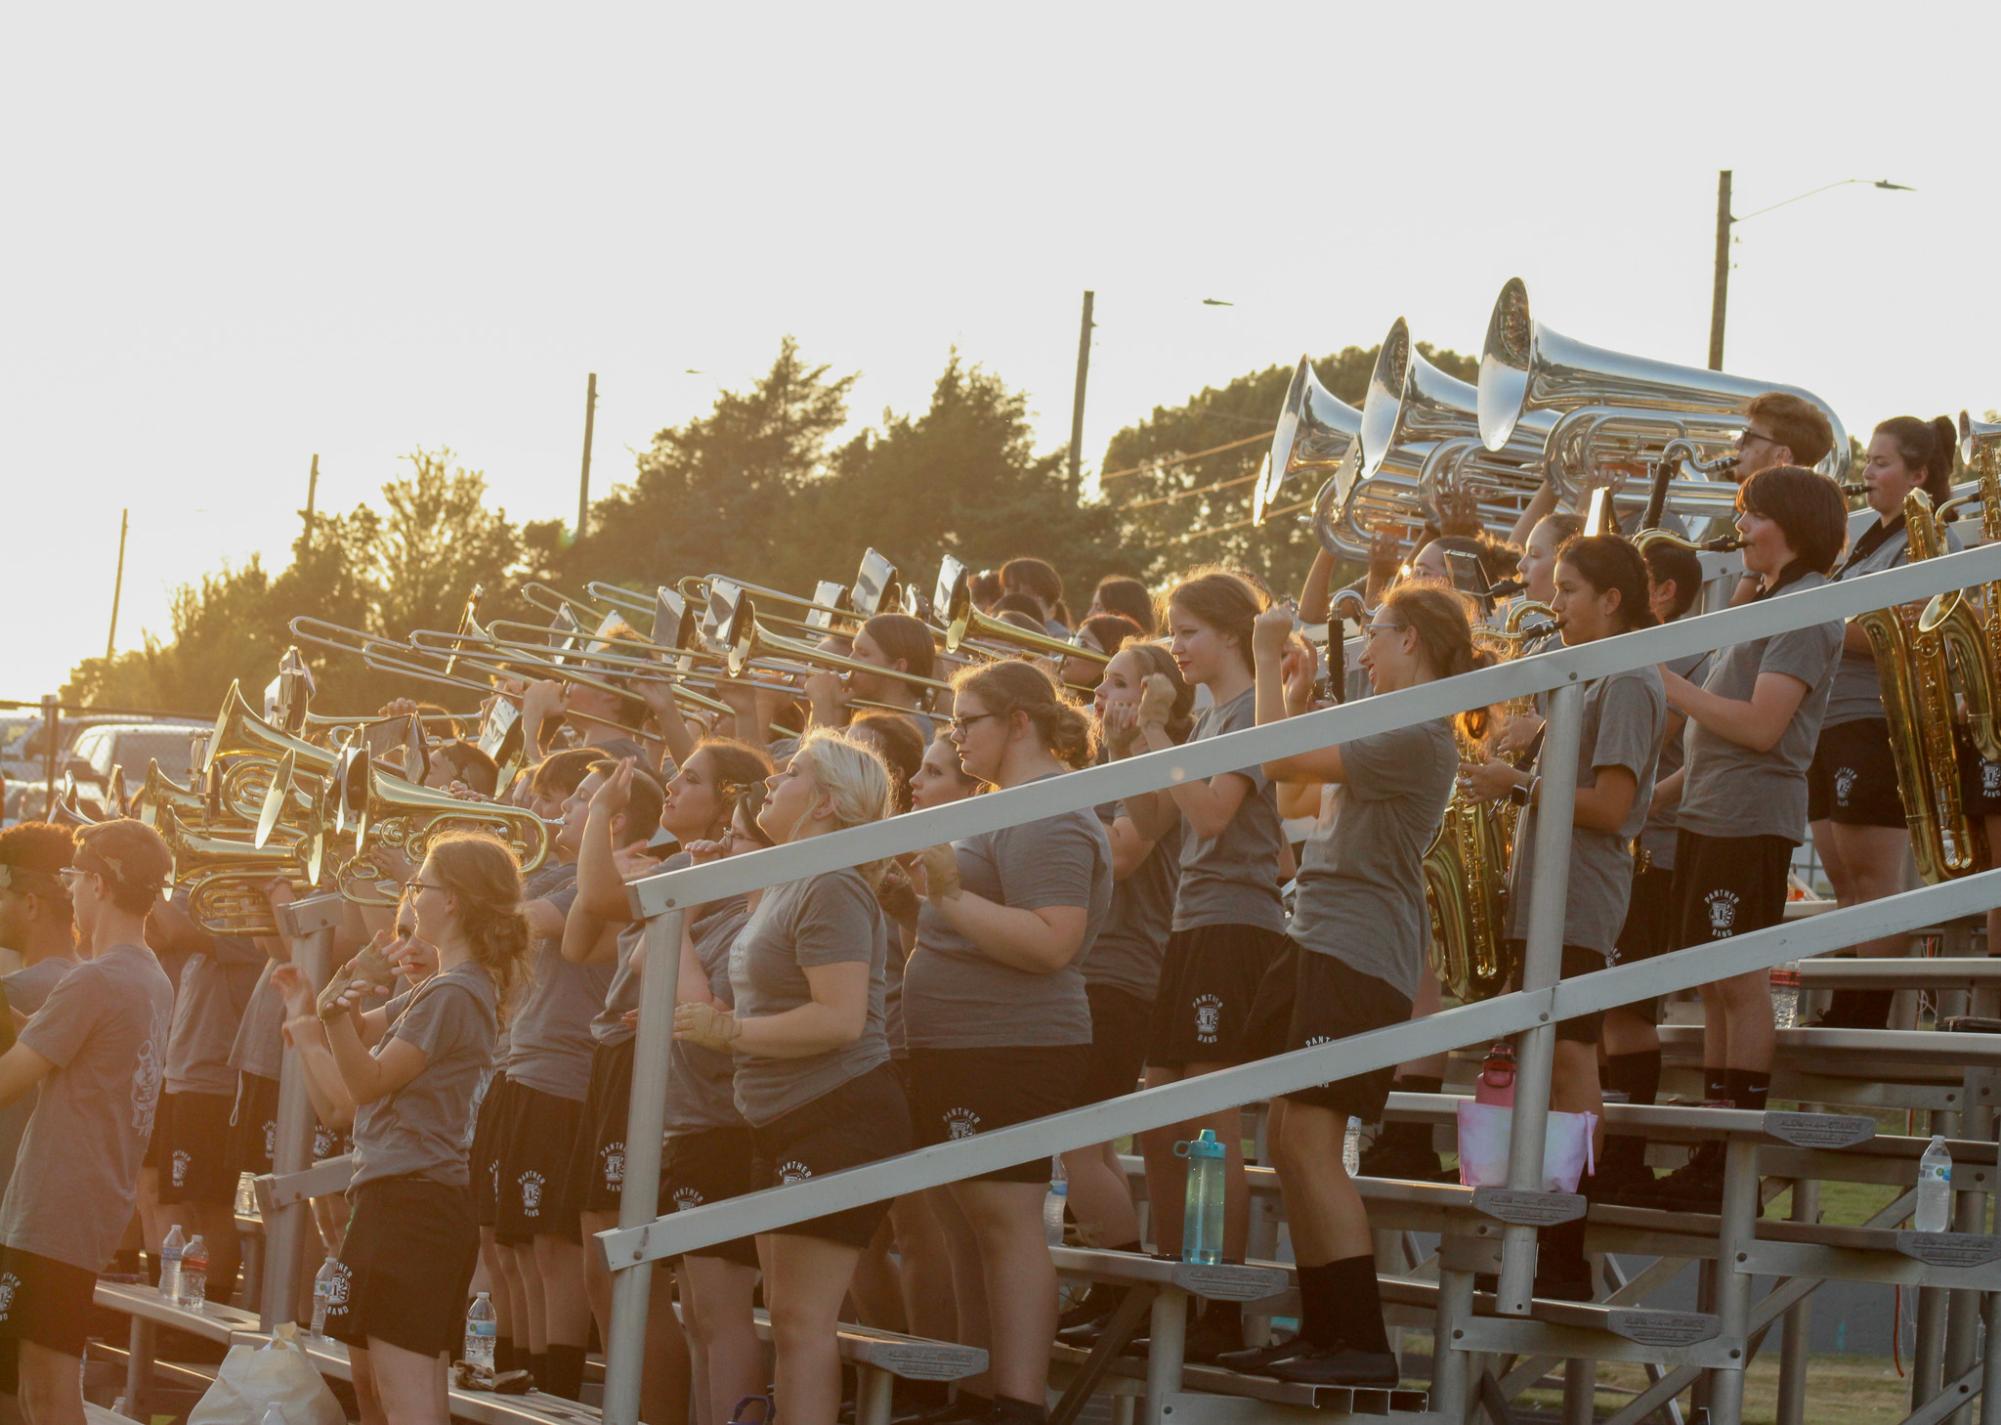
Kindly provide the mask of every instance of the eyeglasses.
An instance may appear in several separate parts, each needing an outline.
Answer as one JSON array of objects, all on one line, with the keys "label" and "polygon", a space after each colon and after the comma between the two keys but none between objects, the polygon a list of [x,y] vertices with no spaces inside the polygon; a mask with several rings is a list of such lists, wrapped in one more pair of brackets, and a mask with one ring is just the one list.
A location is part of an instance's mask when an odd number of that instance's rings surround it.
[{"label": "eyeglasses", "polygon": [[74,888],[88,872],[80,868],[66,867],[58,870],[57,874],[59,879],[66,888]]},{"label": "eyeglasses", "polygon": [[1734,443],[1735,448],[1740,451],[1747,449],[1753,442],[1762,442],[1778,446],[1779,441],[1770,435],[1746,427],[1739,435]]},{"label": "eyeglasses", "polygon": [[407,883],[406,889],[415,890],[429,890],[448,891],[442,884],[425,882],[418,880],[413,880]]},{"label": "eyeglasses", "polygon": [[1408,626],[1397,623],[1387,622],[1372,622],[1367,627],[1366,632],[1370,637],[1380,633],[1396,631],[1404,631]]},{"label": "eyeglasses", "polygon": [[984,719],[994,717],[999,715],[991,712],[984,712],[962,718],[956,717],[951,718],[948,725],[951,735],[962,739],[972,724]]}]

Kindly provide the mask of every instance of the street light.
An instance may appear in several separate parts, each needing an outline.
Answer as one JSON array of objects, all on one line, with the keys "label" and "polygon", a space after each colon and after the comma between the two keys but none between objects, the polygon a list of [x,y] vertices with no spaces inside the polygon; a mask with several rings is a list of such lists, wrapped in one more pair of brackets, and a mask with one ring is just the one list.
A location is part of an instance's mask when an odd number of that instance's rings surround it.
[{"label": "street light", "polygon": [[1870,180],[1850,178],[1835,181],[1740,216],[1731,214],[1732,170],[1721,170],[1719,179],[1714,288],[1708,363],[1708,369],[1721,371],[1722,362],[1730,260],[1731,232],[1734,225],[1839,187],[1864,184],[1886,191],[1912,192],[1915,188],[1885,179]]}]

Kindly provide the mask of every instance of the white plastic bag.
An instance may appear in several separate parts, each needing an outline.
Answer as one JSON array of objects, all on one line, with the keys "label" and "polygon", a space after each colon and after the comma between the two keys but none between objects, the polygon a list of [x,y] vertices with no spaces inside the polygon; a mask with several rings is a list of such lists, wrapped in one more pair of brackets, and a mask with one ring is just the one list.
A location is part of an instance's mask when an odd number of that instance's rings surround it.
[{"label": "white plastic bag", "polygon": [[[1507,1179],[1512,1107],[1462,1100],[1456,1105],[1460,1183],[1471,1186],[1505,1186]],[[1548,1113],[1541,1190],[1575,1192],[1584,1173],[1595,1168],[1592,1156],[1592,1138],[1598,1115],[1552,1111]]]},{"label": "white plastic bag", "polygon": [[187,1425],[261,1425],[274,1405],[289,1425],[347,1425],[343,1410],[297,1342],[297,1327],[288,1323],[280,1326],[270,1342],[262,1346],[237,1345],[230,1348],[216,1379],[188,1417]]}]

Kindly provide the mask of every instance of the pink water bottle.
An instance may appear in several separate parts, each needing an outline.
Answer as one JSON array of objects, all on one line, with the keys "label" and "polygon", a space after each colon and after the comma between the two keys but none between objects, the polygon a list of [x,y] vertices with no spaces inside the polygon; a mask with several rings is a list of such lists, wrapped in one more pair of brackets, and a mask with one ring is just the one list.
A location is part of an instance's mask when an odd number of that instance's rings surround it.
[{"label": "pink water bottle", "polygon": [[1512,1108],[1513,1103],[1516,1068],[1515,1051],[1509,1041],[1495,1041],[1489,1048],[1481,1070],[1476,1080],[1474,1100],[1479,1103]]}]

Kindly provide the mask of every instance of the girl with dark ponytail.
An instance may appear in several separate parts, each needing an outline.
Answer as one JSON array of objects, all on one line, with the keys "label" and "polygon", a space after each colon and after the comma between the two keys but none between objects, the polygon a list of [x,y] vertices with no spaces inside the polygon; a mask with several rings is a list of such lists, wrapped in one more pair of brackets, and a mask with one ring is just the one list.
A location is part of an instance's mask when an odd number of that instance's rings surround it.
[{"label": "girl with dark ponytail", "polygon": [[[1265,763],[1264,776],[1320,791],[1320,815],[1300,857],[1293,912],[1280,953],[1263,979],[1251,1017],[1256,1049],[1267,1054],[1291,1051],[1406,1021],[1428,968],[1424,856],[1450,798],[1459,756],[1451,722],[1440,718]],[[1380,1119],[1395,1069],[1385,1068],[1358,1077],[1294,1091],[1271,1103],[1268,1139],[1290,1211],[1302,1304],[1300,1333],[1281,1345],[1222,1355],[1226,1366],[1314,1384],[1386,1384],[1399,1373],[1384,1330],[1368,1215],[1341,1155],[1347,1121]],[[1376,692],[1392,692],[1469,670],[1474,660],[1464,601],[1440,588],[1406,583],[1390,591],[1365,630],[1362,664]],[[1256,721],[1265,726],[1309,709],[1288,705],[1282,664],[1292,616],[1278,608],[1259,616],[1254,631]]]},{"label": "girl with dark ponytail", "polygon": [[[1902,891],[1909,836],[1881,693],[1879,673],[1867,634],[1858,622],[1847,626],[1808,776],[1808,821],[1838,904],[1849,907]],[[1935,509],[1949,498],[1957,430],[1952,420],[1897,416],[1876,426],[1863,467],[1866,503],[1877,519],[1856,541],[1831,577],[1838,580],[1896,567],[1910,559],[1904,502],[1913,490],[1924,490]],[[1837,989],[1822,1021],[1826,1026],[1886,1028],[1892,991]],[[1899,955],[1902,937],[1858,945],[1856,955]]]},{"label": "girl with dark ponytail", "polygon": [[[328,1312],[327,1334],[348,1344],[364,1419],[446,1425],[444,1353],[453,1351],[480,1243],[467,1166],[476,1095],[493,1070],[495,1040],[502,1007],[525,973],[530,931],[521,911],[521,879],[512,853],[492,836],[451,834],[435,842],[410,887],[416,937],[437,950],[438,972],[374,1011],[359,1008],[373,987],[354,977],[323,1010],[329,1050],[347,1093],[356,1105],[352,1217],[337,1261],[342,1286]],[[372,948],[393,959],[399,945],[384,931]]]}]

